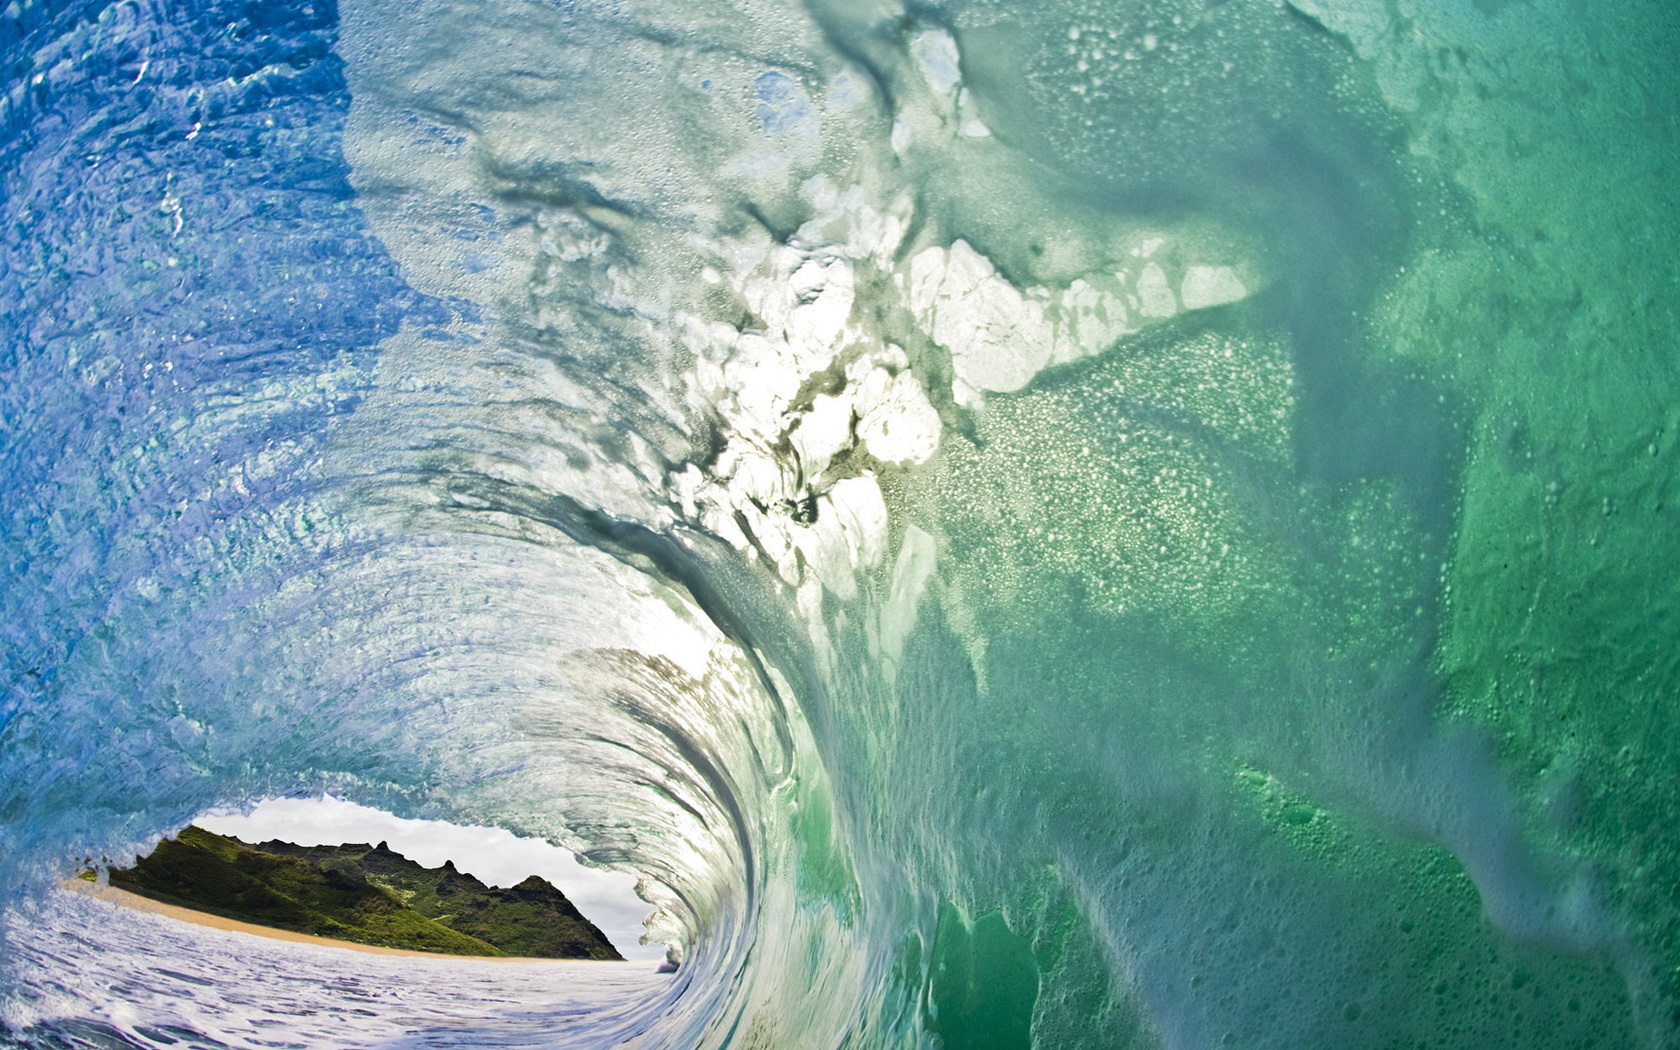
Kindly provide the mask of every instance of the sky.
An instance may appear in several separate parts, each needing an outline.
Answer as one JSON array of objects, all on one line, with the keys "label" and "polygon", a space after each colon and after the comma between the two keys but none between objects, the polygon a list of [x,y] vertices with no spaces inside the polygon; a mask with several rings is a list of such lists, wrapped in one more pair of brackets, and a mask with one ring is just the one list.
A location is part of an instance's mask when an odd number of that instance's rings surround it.
[{"label": "sky", "polygon": [[302,845],[332,845],[350,842],[388,843],[389,848],[427,867],[437,867],[451,859],[457,869],[493,886],[512,886],[535,873],[557,887],[595,924],[627,959],[662,959],[664,945],[639,945],[643,920],[653,909],[634,894],[635,878],[627,873],[584,867],[570,852],[542,840],[518,837],[503,829],[408,819],[330,796],[265,800],[248,813],[219,811],[199,816],[193,823],[218,834],[234,836],[250,844],[275,839]]}]

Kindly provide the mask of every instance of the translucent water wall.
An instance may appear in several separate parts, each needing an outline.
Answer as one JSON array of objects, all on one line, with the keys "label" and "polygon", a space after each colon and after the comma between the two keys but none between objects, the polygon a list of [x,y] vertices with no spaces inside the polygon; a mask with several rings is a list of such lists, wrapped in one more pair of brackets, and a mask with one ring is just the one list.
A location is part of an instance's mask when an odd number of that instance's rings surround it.
[{"label": "translucent water wall", "polygon": [[[151,965],[164,941],[100,923],[52,888],[81,857],[127,858],[208,808],[325,789],[405,815],[503,826],[633,872],[682,965],[674,981],[611,988],[581,1007],[507,976],[506,1044],[692,1047],[1680,1047],[1680,667],[1675,658],[1677,83],[1680,18],[1658,0],[1223,0],[514,2],[183,3],[15,3],[0,14],[7,75],[0,132],[0,553],[0,862],[8,907],[0,953],[0,1038],[31,1047],[257,1039],[95,967]],[[255,956],[199,971],[204,1002],[227,1002]],[[231,942],[177,930],[171,953],[223,959]],[[355,1037],[395,1047],[417,1037],[371,1023]],[[330,982],[288,992],[333,1009]],[[350,1037],[299,1028],[298,1046]]]}]

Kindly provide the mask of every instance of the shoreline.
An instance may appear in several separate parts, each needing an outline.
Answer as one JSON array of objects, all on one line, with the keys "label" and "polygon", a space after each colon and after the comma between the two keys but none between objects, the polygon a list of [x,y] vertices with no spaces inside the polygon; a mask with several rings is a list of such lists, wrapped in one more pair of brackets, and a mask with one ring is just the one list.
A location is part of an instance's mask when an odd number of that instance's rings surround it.
[{"label": "shoreline", "polygon": [[363,944],[238,921],[162,902],[107,885],[100,885],[77,877],[59,882],[60,888],[140,912],[159,915],[179,921],[229,932],[241,933],[264,938],[367,953],[438,960],[475,961],[498,963],[598,963],[613,964],[614,960],[562,959],[530,957],[457,955]]}]

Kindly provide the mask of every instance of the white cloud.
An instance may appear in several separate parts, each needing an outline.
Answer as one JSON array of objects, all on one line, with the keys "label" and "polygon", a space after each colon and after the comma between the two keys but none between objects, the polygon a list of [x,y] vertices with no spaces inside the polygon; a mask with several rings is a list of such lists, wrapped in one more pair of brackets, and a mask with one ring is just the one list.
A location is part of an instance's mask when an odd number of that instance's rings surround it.
[{"label": "white cloud", "polygon": [[595,923],[627,959],[662,958],[663,945],[638,945],[650,906],[634,894],[635,878],[627,873],[584,867],[570,852],[540,840],[518,837],[503,829],[455,825],[439,821],[413,820],[339,799],[324,796],[316,799],[267,799],[247,814],[221,811],[201,815],[194,823],[218,834],[234,836],[250,844],[275,839],[303,845],[333,845],[350,842],[387,843],[391,849],[427,867],[437,867],[451,859],[458,869],[492,886],[512,886],[535,873],[561,889],[585,916]]}]

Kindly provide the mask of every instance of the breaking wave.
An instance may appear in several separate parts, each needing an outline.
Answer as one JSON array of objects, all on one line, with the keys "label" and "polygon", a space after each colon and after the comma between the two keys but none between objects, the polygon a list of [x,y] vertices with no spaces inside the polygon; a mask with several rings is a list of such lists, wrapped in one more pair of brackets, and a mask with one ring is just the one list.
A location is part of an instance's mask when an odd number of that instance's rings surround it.
[{"label": "breaking wave", "polygon": [[[1,1037],[22,1046],[596,1045],[793,1047],[1676,1046],[1680,1025],[1672,586],[1674,268],[1675,19],[1658,3],[1589,11],[1551,0],[1053,0],[1047,3],[658,2],[174,3],[16,3],[0,14],[4,54],[0,552],[5,691],[0,713]],[[324,789],[404,815],[501,826],[635,873],[677,975],[602,977],[428,960],[412,997],[380,996],[416,972],[382,960],[347,984],[325,956],[126,915],[52,889],[79,857],[127,858],[206,810]]]}]

